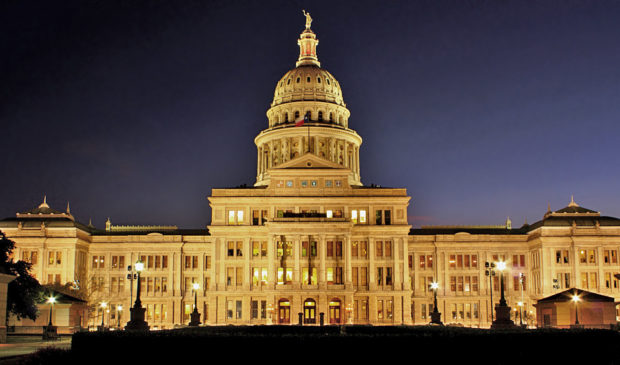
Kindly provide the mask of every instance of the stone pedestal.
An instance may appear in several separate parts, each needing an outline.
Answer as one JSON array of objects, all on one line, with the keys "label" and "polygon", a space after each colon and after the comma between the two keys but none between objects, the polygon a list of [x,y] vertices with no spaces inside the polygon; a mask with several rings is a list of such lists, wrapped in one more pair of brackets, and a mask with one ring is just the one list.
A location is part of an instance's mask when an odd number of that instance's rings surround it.
[{"label": "stone pedestal", "polygon": [[504,305],[495,305],[496,318],[492,324],[491,329],[508,329],[516,327],[513,321],[510,319],[511,315],[511,307]]},{"label": "stone pedestal", "polygon": [[48,325],[43,327],[43,334],[42,339],[45,341],[54,340],[58,339],[57,327],[52,325]]},{"label": "stone pedestal", "polygon": [[433,325],[443,325],[443,323],[441,321],[441,313],[436,311],[433,311],[431,314],[431,320],[430,324]]},{"label": "stone pedestal", "polygon": [[142,307],[134,307],[130,309],[130,320],[126,325],[125,329],[131,331],[147,331],[151,328],[144,319],[145,317],[145,313],[146,309]]},{"label": "stone pedestal", "polygon": [[190,319],[189,326],[199,326],[200,324],[200,313],[198,312],[196,308],[194,308],[194,310],[190,315]]}]

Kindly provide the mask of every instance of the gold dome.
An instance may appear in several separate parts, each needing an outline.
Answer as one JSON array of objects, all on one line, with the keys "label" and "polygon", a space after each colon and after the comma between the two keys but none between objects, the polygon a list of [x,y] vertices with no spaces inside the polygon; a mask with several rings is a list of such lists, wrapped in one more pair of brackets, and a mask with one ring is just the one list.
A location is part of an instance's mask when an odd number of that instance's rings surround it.
[{"label": "gold dome", "polygon": [[315,65],[304,65],[295,68],[287,72],[278,82],[274,93],[274,97],[271,107],[290,102],[301,101],[321,101],[335,104],[346,107],[342,97],[342,93],[339,82],[327,71]]},{"label": "gold dome", "polygon": [[316,49],[319,42],[315,34],[310,28],[311,19],[308,13],[304,12],[307,20],[305,29],[300,35],[298,42],[300,53],[295,67],[287,72],[278,82],[275,89],[273,100],[267,114],[270,128],[277,127],[295,126],[294,121],[307,115],[307,121],[311,122],[332,124],[341,127],[348,128],[348,119],[350,115],[342,96],[342,91],[339,83],[332,74],[320,67]]}]

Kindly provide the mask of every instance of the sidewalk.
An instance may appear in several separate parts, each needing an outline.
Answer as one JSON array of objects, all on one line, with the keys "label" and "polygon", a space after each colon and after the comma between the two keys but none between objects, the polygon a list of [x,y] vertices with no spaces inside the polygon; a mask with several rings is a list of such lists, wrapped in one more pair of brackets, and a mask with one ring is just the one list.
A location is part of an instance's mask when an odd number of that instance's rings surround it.
[{"label": "sidewalk", "polygon": [[9,364],[11,358],[32,353],[39,349],[49,347],[56,347],[66,349],[70,349],[71,345],[71,336],[61,336],[59,340],[51,341],[43,341],[40,336],[13,336],[9,335],[5,344],[0,344],[0,364]]}]

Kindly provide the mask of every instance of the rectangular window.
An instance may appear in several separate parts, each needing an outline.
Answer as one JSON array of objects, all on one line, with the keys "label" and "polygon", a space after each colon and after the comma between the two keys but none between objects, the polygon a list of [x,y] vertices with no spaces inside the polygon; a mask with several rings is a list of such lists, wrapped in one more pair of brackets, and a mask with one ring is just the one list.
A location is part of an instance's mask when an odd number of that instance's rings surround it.
[{"label": "rectangular window", "polygon": [[334,250],[334,246],[333,241],[327,241],[327,257],[333,257]]},{"label": "rectangular window", "polygon": [[456,255],[449,255],[449,267],[452,268],[456,268]]},{"label": "rectangular window", "polygon": [[168,256],[162,256],[162,268],[164,269],[168,268]]},{"label": "rectangular window", "polygon": [[385,241],[385,257],[392,257],[392,242],[390,241]]},{"label": "rectangular window", "polygon": [[471,267],[473,268],[477,268],[478,266],[478,259],[477,255],[472,255],[471,258]]},{"label": "rectangular window", "polygon": [[375,246],[376,250],[375,257],[377,257],[378,258],[383,256],[383,242],[381,241],[375,241]]},{"label": "rectangular window", "polygon": [[382,267],[378,267],[377,270],[377,284],[378,286],[382,286],[383,284],[383,269]]},{"label": "rectangular window", "polygon": [[338,257],[342,257],[342,242],[340,241],[336,241],[335,244],[335,256]]},{"label": "rectangular window", "polygon": [[363,258],[367,258],[367,242],[365,241],[360,241],[360,257]]},{"label": "rectangular window", "polygon": [[391,267],[387,267],[386,270],[386,279],[385,281],[387,286],[392,285],[392,269]]},{"label": "rectangular window", "polygon": [[420,255],[419,258],[419,268],[421,269],[425,269],[426,265],[426,256],[424,255]]},{"label": "rectangular window", "polygon": [[382,212],[381,210],[376,210],[375,220],[375,224],[377,225],[381,225],[383,223]]},{"label": "rectangular window", "polygon": [[236,319],[242,319],[242,302],[241,300],[237,300],[236,303]]},{"label": "rectangular window", "polygon": [[366,210],[360,210],[359,213],[359,222],[360,224],[364,224],[367,223],[367,219]]},{"label": "rectangular window", "polygon": [[358,241],[353,241],[351,247],[351,256],[354,257],[358,257],[358,248],[359,244]]},{"label": "rectangular window", "polygon": [[351,213],[351,221],[353,224],[357,224],[358,222],[358,214],[357,216],[358,211],[356,210],[352,210]]},{"label": "rectangular window", "polygon": [[368,284],[367,272],[367,268],[365,267],[360,267],[360,285],[363,286],[367,286]]}]

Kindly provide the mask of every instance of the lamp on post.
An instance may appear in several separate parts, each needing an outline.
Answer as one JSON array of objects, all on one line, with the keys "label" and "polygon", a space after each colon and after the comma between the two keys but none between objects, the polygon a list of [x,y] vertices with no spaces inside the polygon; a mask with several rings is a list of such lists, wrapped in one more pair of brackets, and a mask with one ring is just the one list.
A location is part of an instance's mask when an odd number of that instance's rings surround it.
[{"label": "lamp on post", "polygon": [[496,316],[496,320],[492,324],[491,328],[497,329],[498,328],[514,328],[514,322],[510,318],[510,312],[511,308],[507,304],[504,294],[504,277],[503,273],[506,268],[506,263],[502,261],[496,263],[496,265],[500,273],[500,287],[501,295],[499,304],[495,306]]},{"label": "lamp on post", "polygon": [[441,321],[441,314],[438,310],[437,295],[437,291],[439,286],[437,282],[432,282],[431,285],[431,289],[433,290],[434,294],[433,312],[431,314],[431,324],[440,325],[444,325]]},{"label": "lamp on post", "polygon": [[145,309],[141,305],[140,295],[141,291],[141,282],[140,275],[144,268],[144,264],[139,259],[135,264],[135,269],[137,273],[137,287],[136,300],[133,308],[130,308],[130,320],[127,324],[125,328],[126,330],[143,331],[148,331],[150,327],[149,327],[148,323],[144,320],[145,316]]},{"label": "lamp on post", "polygon": [[52,317],[53,307],[56,302],[56,298],[52,296],[51,296],[47,299],[47,303],[51,304],[50,305],[50,312],[48,326],[53,326],[52,321]]},{"label": "lamp on post", "polygon": [[267,324],[269,325],[273,324],[273,314],[274,310],[272,302],[267,305],[267,309],[268,315]]},{"label": "lamp on post", "polygon": [[120,319],[121,313],[123,308],[122,305],[118,305],[116,309],[117,309],[117,328],[120,329],[120,323],[121,317]]},{"label": "lamp on post", "polygon": [[189,326],[199,326],[200,324],[200,314],[197,309],[197,294],[198,290],[200,287],[198,283],[193,283],[192,287],[195,295],[194,311],[189,315],[191,319],[189,323]]},{"label": "lamp on post", "polygon": [[495,263],[491,262],[485,262],[485,269],[486,267],[485,273],[489,278],[489,290],[491,306],[491,322],[494,322],[493,307],[493,303],[492,294],[493,290],[492,283],[493,285],[492,278],[494,275],[495,277]]},{"label": "lamp on post", "polygon": [[100,305],[101,310],[102,314],[102,318],[101,325],[99,329],[100,331],[104,331],[105,329],[104,318],[105,320],[105,311],[107,307],[107,302],[101,302]]},{"label": "lamp on post", "polygon": [[350,304],[347,304],[346,309],[345,309],[347,313],[348,321],[347,321],[349,325],[353,324],[353,317],[352,315],[353,311],[353,307],[352,303],[348,303]]},{"label": "lamp on post", "polygon": [[50,305],[50,310],[49,321],[47,326],[44,326],[44,329],[42,339],[45,340],[55,339],[58,337],[57,332],[57,327],[52,324],[52,317],[53,307],[56,302],[56,298],[54,296],[50,296],[47,300],[46,302]]},{"label": "lamp on post", "polygon": [[573,295],[571,300],[575,303],[575,322],[574,327],[580,327],[579,321],[578,318],[578,302],[581,300],[579,296],[575,293]]}]

